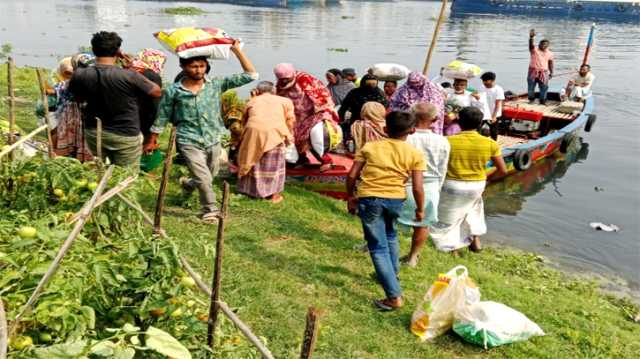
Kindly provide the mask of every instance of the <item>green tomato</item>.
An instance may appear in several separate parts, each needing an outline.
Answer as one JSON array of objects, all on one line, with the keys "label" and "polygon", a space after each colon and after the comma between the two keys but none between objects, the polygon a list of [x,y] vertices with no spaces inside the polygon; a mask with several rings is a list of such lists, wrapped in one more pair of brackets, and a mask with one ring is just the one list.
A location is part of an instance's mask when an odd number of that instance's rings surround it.
[{"label": "green tomato", "polygon": [[26,239],[35,238],[37,234],[37,232],[36,228],[28,226],[23,226],[18,230],[18,234],[21,238]]},{"label": "green tomato", "polygon": [[65,195],[65,191],[59,188],[55,188],[53,191],[53,194],[59,198],[63,198]]},{"label": "green tomato", "polygon": [[194,279],[189,276],[182,276],[180,282],[181,284],[186,287],[192,287],[196,284]]},{"label": "green tomato", "polygon": [[27,336],[20,336],[11,341],[12,347],[16,350],[22,350],[33,345],[33,341],[31,337]]},{"label": "green tomato", "polygon": [[191,308],[192,307],[197,303],[193,300],[188,300],[186,303],[187,307]]},{"label": "green tomato", "polygon": [[39,341],[44,343],[48,343],[52,341],[52,336],[51,334],[46,332],[43,332],[39,334]]},{"label": "green tomato", "polygon": [[183,312],[181,308],[178,308],[176,309],[169,315],[173,318],[177,318],[182,316]]},{"label": "green tomato", "polygon": [[98,185],[98,183],[96,182],[90,182],[87,184],[87,188],[91,191],[95,191]]},{"label": "green tomato", "polygon": [[83,178],[75,181],[75,186],[79,188],[83,188],[87,186],[88,185],[88,181],[85,179]]}]

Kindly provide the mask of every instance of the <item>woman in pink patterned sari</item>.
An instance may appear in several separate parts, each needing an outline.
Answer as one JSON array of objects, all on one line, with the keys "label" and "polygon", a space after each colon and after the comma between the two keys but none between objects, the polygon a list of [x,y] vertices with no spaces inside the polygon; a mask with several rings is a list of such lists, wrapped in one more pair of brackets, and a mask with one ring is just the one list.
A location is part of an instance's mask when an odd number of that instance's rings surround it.
[{"label": "woman in pink patterned sari", "polygon": [[280,63],[274,69],[274,73],[277,79],[277,95],[292,99],[296,120],[294,131],[295,144],[302,161],[306,160],[306,152],[310,151],[321,164],[320,170],[324,171],[331,168],[332,160],[328,153],[327,145],[321,150],[311,145],[310,136],[311,130],[319,123],[324,122],[326,126],[331,126],[335,129],[338,128],[338,116],[329,90],[321,81],[309,74],[295,69],[293,65],[285,63]]}]

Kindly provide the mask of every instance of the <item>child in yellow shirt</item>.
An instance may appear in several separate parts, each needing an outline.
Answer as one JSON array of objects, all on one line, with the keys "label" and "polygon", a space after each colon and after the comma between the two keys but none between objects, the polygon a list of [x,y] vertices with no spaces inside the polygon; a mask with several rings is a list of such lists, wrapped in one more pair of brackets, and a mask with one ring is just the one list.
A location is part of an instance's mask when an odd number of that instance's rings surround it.
[{"label": "child in yellow shirt", "polygon": [[[350,213],[356,214],[356,210],[362,222],[364,235],[378,279],[387,297],[373,302],[377,307],[387,311],[399,308],[403,305],[402,292],[398,278],[399,266],[399,246],[395,227],[406,197],[405,185],[410,175],[413,182],[413,192],[417,207],[415,213],[417,221],[422,221],[424,214],[423,173],[426,169],[426,162],[421,152],[405,142],[408,135],[415,131],[415,119],[411,114],[403,112],[391,112],[386,117],[385,131],[390,138],[365,144],[357,154],[347,179],[348,209]],[[356,192],[356,181],[359,177],[360,183]]]}]

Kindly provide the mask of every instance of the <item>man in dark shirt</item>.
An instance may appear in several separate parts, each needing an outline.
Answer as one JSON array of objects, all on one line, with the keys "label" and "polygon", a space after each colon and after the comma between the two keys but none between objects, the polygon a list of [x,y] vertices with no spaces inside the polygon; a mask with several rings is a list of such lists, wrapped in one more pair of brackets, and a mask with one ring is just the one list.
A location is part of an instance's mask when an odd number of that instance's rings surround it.
[{"label": "man in dark shirt", "polygon": [[108,157],[112,163],[121,166],[138,167],[142,149],[141,121],[139,111],[139,99],[159,98],[161,94],[160,87],[136,72],[119,68],[115,65],[117,57],[122,56],[120,50],[122,40],[116,33],[102,31],[93,35],[91,42],[93,51],[96,57],[96,66],[76,71],[70,81],[69,89],[78,101],[87,103],[83,113],[86,139],[92,153],[97,154],[96,117],[102,121],[102,145],[101,151],[103,160]]}]

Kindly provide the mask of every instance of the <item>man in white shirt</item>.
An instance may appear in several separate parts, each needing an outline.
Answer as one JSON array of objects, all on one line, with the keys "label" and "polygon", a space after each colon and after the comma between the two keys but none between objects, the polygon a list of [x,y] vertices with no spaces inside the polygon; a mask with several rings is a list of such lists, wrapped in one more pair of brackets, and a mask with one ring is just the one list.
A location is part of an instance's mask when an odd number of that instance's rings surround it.
[{"label": "man in white shirt", "polygon": [[484,93],[486,94],[487,104],[489,109],[490,119],[488,122],[492,139],[497,140],[498,134],[497,120],[502,116],[503,103],[505,99],[504,91],[502,87],[496,84],[496,74],[492,72],[486,72],[481,77],[484,87]]},{"label": "man in white shirt", "polygon": [[[482,93],[474,92],[473,93],[467,90],[468,83],[468,79],[454,79],[453,87],[451,88],[445,89],[446,97],[446,104],[456,109],[459,109],[467,107],[475,107],[482,111],[485,120],[489,120],[491,118],[487,101],[486,94]],[[449,130],[444,131],[447,136],[456,134],[460,129],[453,130]],[[456,124],[449,124],[452,128],[457,127]],[[446,124],[445,127],[449,127]]]},{"label": "man in white shirt", "polygon": [[583,100],[591,96],[591,87],[596,76],[592,74],[590,70],[591,70],[590,65],[584,63],[580,68],[578,73],[569,81],[567,86],[565,90],[565,94],[569,94],[569,100]]},{"label": "man in white shirt", "polygon": [[419,222],[415,221],[416,202],[413,197],[412,181],[407,181],[406,190],[408,194],[397,222],[413,227],[412,243],[410,252],[402,261],[409,266],[416,267],[421,250],[429,235],[429,227],[438,221],[438,207],[440,192],[447,173],[450,150],[450,144],[444,136],[434,133],[431,129],[432,124],[437,120],[438,111],[434,105],[426,102],[420,102],[413,105],[411,110],[416,119],[415,133],[409,135],[406,142],[418,149],[423,155],[427,164],[427,170],[423,172],[424,208],[425,218]]}]

